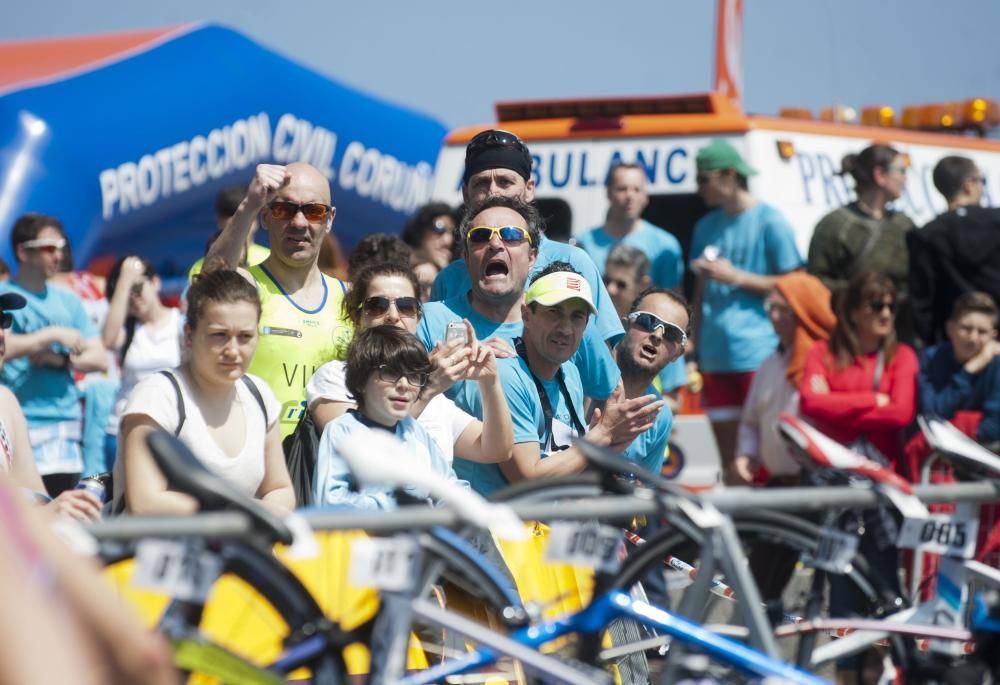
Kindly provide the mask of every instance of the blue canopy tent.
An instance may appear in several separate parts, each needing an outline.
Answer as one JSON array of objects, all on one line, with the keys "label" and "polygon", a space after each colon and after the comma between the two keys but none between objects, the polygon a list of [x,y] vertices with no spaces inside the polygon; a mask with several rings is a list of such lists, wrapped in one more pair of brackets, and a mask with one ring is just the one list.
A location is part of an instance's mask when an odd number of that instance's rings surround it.
[{"label": "blue canopy tent", "polygon": [[231,184],[247,185],[257,163],[311,162],[329,176],[337,212],[333,231],[347,250],[369,232],[397,232],[412,210],[430,198],[434,163],[446,129],[438,121],[341,85],[262,46],[231,29],[212,25],[194,25],[139,33],[0,44],[0,254],[10,261],[9,231],[17,216],[29,211],[55,215],[64,222],[78,266],[106,256],[136,253],[152,258],[166,276],[182,273],[202,252],[214,229],[213,202],[218,189]]}]

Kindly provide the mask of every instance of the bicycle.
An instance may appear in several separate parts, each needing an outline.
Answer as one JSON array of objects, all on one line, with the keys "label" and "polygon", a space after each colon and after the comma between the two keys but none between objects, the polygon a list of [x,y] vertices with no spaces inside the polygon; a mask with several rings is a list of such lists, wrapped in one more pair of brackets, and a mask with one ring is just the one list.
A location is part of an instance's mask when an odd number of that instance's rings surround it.
[{"label": "bicycle", "polygon": [[[511,636],[516,642],[535,648],[572,633],[579,633],[589,638],[580,641],[580,651],[571,663],[579,669],[581,662],[597,662],[600,650],[591,648],[612,618],[625,619],[661,632],[675,641],[668,659],[682,651],[679,645],[683,644],[709,655],[727,666],[756,677],[777,677],[789,682],[820,683],[825,681],[735,640],[713,633],[697,623],[644,602],[631,599],[627,594],[618,590],[604,592],[599,581],[597,598],[581,611],[561,619],[546,621],[518,630]],[[424,600],[407,597],[406,609],[423,620],[450,626],[477,641],[478,645],[473,652],[426,670],[403,677],[398,656],[395,661],[396,669],[388,674],[389,681],[415,685],[435,682],[493,663],[500,654],[518,654],[504,637],[456,623],[447,610],[431,606]],[[401,447],[380,444],[373,451],[370,438],[364,443],[342,445],[342,453],[358,479],[367,482],[380,482],[378,462]],[[726,532],[726,519],[711,507],[699,503],[686,494],[672,493],[664,498],[664,508],[689,518],[689,525],[707,525]],[[623,462],[617,456],[588,445],[587,452],[593,461],[604,463],[613,462],[609,469],[620,469]],[[728,566],[733,575],[744,580],[744,595],[751,599],[754,591],[739,563],[734,559]],[[405,460],[405,454],[389,461],[381,468],[391,470],[397,461]],[[409,622],[400,622],[396,628],[401,633],[409,633]],[[770,636],[769,629],[762,629],[759,636],[765,643]],[[756,625],[766,625],[761,616]],[[721,539],[709,536],[715,544]],[[752,598],[749,611],[753,613]]]}]

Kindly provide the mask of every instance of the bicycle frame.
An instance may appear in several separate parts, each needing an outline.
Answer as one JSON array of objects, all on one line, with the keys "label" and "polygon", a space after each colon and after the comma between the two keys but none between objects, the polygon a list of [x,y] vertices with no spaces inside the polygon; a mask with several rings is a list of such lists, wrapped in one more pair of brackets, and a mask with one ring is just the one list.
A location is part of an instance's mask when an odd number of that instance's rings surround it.
[{"label": "bicycle frame", "polygon": [[[516,632],[512,637],[519,645],[538,648],[551,641],[570,634],[580,633],[591,634],[602,632],[614,619],[630,619],[648,628],[661,631],[673,639],[754,676],[780,678],[784,682],[817,685],[828,683],[827,681],[755,650],[739,642],[716,634],[699,624],[646,603],[632,599],[621,591],[611,591],[597,598],[582,610],[566,617],[545,622]],[[426,685],[491,664],[502,654],[506,654],[492,635],[481,635],[483,647],[461,658],[411,675],[401,680],[399,685]],[[447,612],[429,603],[421,602],[413,605],[414,614],[430,621],[440,621],[446,618]]]}]

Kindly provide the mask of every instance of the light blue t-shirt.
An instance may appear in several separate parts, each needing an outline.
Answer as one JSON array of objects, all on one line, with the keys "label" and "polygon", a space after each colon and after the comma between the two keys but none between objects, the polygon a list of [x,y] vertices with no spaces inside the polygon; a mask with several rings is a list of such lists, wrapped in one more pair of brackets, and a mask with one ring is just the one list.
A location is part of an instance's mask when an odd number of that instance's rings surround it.
[{"label": "light blue t-shirt", "polygon": [[[578,247],[551,240],[542,235],[535,264],[529,274],[526,288],[532,277],[554,261],[567,261],[588,281],[595,299],[594,304],[598,313],[595,321],[600,337],[614,345],[624,334],[623,327],[601,277],[601,273],[590,257]],[[471,283],[466,263],[460,259],[446,266],[438,275],[433,284],[430,297],[431,301],[443,301],[459,295],[463,295],[471,289]]]},{"label": "light blue t-shirt", "polygon": [[[495,336],[513,345],[514,338],[521,337],[523,330],[523,322],[496,323],[478,315],[469,302],[468,295],[464,293],[443,302],[430,302],[424,305],[421,320],[415,333],[428,350],[433,349],[435,342],[444,343],[447,324],[464,318],[470,321],[477,339],[482,341]],[[589,319],[578,350],[570,361],[579,368],[579,382],[583,382],[583,394],[601,401],[609,397],[620,380],[621,374],[605,341],[595,325],[594,319]],[[463,409],[481,419],[483,415],[472,412],[458,401],[464,386],[478,396],[478,384],[462,381],[454,386],[445,394]]]},{"label": "light blue t-shirt", "polygon": [[[5,360],[0,379],[17,397],[31,429],[65,421],[79,421],[82,417],[79,391],[70,370],[44,366],[33,366],[26,356]],[[30,334],[52,325],[77,329],[84,340],[93,338],[97,335],[78,296],[59,286],[47,285],[41,293],[29,291],[12,282],[7,282],[0,292],[13,292],[23,295],[27,302],[23,309],[11,311],[13,322],[10,332],[14,334]],[[57,353],[66,353],[70,350],[54,344],[51,349]]]},{"label": "light blue t-shirt", "polygon": [[650,259],[650,276],[653,286],[672,289],[679,284],[683,276],[684,264],[680,243],[671,233],[644,220],[640,220],[639,228],[620,239],[613,237],[606,232],[603,226],[597,227],[577,237],[577,245],[591,257],[601,275],[605,273],[607,259],[611,250],[620,243],[639,249]]},{"label": "light blue t-shirt", "polygon": [[[313,486],[314,499],[317,505],[346,505],[368,510],[383,510],[396,508],[396,501],[390,488],[367,485],[354,492],[354,478],[344,459],[338,453],[337,446],[339,441],[354,433],[386,429],[372,426],[365,422],[354,409],[326,425],[319,444]],[[454,481],[459,480],[434,441],[420,424],[410,416],[397,423],[394,432],[395,436],[405,444],[409,455],[415,460],[433,471]],[[405,490],[415,497],[427,499],[429,495],[424,491],[409,487]],[[462,485],[468,487],[468,483],[460,481]]]},{"label": "light blue t-shirt", "polygon": [[[696,352],[701,370],[711,372],[743,372],[756,370],[760,364],[777,346],[778,341],[764,309],[764,298],[732,285],[706,279],[703,294],[701,328],[698,335]],[[802,264],[791,226],[779,210],[763,203],[759,203],[738,215],[730,216],[721,207],[709,212],[696,223],[691,244],[691,260],[698,259],[709,245],[717,247],[719,256],[728,259],[737,269],[762,275],[779,275],[799,268]]]},{"label": "light blue t-shirt", "polygon": [[[665,402],[657,415],[654,425],[637,437],[623,453],[623,457],[642,466],[655,474],[659,474],[664,461],[673,418],[672,411]],[[661,396],[654,386],[650,386],[646,393]]]},{"label": "light blue t-shirt", "polygon": [[[499,360],[498,369],[502,388],[510,410],[515,443],[539,442],[542,458],[550,451],[550,437],[561,447],[569,446],[570,436],[576,433],[567,401],[563,395],[555,378],[551,380],[539,379],[549,399],[553,412],[553,428],[551,436],[546,430],[544,415],[537,388],[525,361],[519,357]],[[456,457],[454,461],[455,470],[458,476],[468,481],[473,489],[486,496],[508,485],[508,481],[497,464],[483,464],[472,462]],[[579,420],[583,421],[583,395],[580,389],[580,381],[577,369],[572,363],[566,362],[561,367],[569,398]],[[481,399],[470,397],[471,405],[468,411],[474,415],[482,415]]]},{"label": "light blue t-shirt", "polygon": [[689,376],[687,368],[687,361],[683,355],[664,367],[658,376],[663,392],[668,393],[678,388],[688,385],[689,381]]}]

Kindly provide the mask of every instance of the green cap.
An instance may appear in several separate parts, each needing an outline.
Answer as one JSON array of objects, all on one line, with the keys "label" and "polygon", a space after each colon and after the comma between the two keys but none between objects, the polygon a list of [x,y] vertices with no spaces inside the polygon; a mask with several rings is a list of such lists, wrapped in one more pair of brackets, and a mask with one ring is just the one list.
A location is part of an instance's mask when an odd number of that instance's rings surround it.
[{"label": "green cap", "polygon": [[710,144],[698,151],[696,158],[697,171],[708,171],[728,169],[733,169],[742,176],[749,177],[757,174],[757,171],[748,165],[736,149],[723,139],[713,139]]}]

